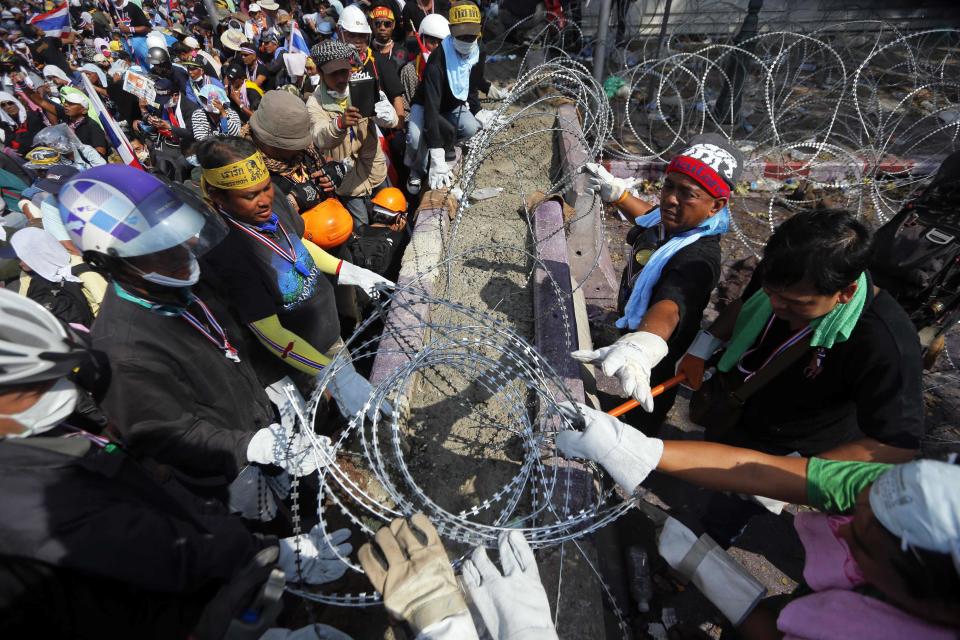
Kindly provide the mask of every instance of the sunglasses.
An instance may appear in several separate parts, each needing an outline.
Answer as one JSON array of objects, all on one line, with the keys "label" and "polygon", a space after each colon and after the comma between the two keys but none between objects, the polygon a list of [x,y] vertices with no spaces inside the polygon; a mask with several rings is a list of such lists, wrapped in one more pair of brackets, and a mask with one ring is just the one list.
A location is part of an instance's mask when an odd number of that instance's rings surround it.
[{"label": "sunglasses", "polygon": [[460,35],[455,37],[455,39],[466,43],[470,43],[475,42],[479,37],[475,35]]},{"label": "sunglasses", "polygon": [[390,28],[394,27],[396,21],[390,20],[375,20],[373,23],[374,28],[378,28],[383,27]]},{"label": "sunglasses", "polygon": [[6,107],[15,106],[15,103],[11,101],[2,101],[4,102],[0,102],[0,107]]}]

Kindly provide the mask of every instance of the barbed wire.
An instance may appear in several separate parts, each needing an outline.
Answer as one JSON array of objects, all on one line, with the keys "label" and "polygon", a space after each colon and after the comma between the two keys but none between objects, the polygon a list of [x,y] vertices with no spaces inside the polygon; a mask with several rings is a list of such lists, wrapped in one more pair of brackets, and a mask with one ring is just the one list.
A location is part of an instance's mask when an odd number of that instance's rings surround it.
[{"label": "barbed wire", "polygon": [[[500,531],[518,528],[535,548],[576,543],[622,516],[634,504],[609,491],[583,489],[603,486],[599,468],[558,464],[553,435],[571,426],[556,405],[573,398],[564,380],[534,346],[530,323],[514,316],[531,316],[533,283],[538,279],[555,294],[552,304],[540,311],[561,319],[560,348],[578,349],[576,324],[565,301],[587,281],[558,282],[540,253],[535,228],[532,192],[563,193],[575,187],[579,168],[530,155],[534,144],[563,134],[574,137],[590,158],[626,163],[627,168],[666,162],[697,133],[721,132],[745,152],[754,178],[737,189],[745,203],[734,209],[733,231],[750,253],[756,254],[781,218],[820,202],[818,193],[787,199],[791,183],[806,180],[837,197],[841,205],[877,224],[888,219],[923,185],[944,155],[957,148],[960,126],[959,82],[952,80],[959,32],[945,28],[907,34],[880,22],[843,23],[808,33],[781,31],[761,34],[739,43],[669,38],[657,58],[648,39],[634,48],[640,60],[617,67],[621,98],[609,99],[606,86],[563,47],[576,41],[578,55],[591,44],[577,25],[534,28],[522,55],[510,62],[518,71],[511,93],[496,108],[496,123],[479,131],[466,148],[457,184],[459,198],[451,217],[435,216],[437,250],[404,258],[415,268],[395,291],[382,292],[377,313],[364,321],[319,378],[302,423],[311,432],[322,395],[339,369],[377,356],[401,363],[376,381],[364,412],[377,417],[353,420],[328,450],[315,443],[320,470],[319,519],[329,543],[328,511],[332,508],[369,536],[392,518],[422,510],[434,523],[458,562],[472,545],[495,546]],[[496,467],[496,487],[469,492],[470,505],[454,503],[432,470],[438,460],[476,478]],[[511,271],[515,292],[484,308],[463,298],[472,286],[464,273],[485,269],[490,279]],[[379,604],[375,593],[342,594],[299,589],[295,593],[315,602],[350,607]],[[515,232],[512,242],[475,234],[477,219],[496,214]],[[742,105],[717,111],[718,97],[735,77],[743,77]],[[492,212],[476,194],[492,186],[505,189],[498,201],[515,203]],[[578,206],[554,234],[565,233],[599,203],[590,197],[587,206]],[[581,120],[573,127],[556,116],[558,103],[571,104]],[[591,270],[598,268],[607,230],[599,225]],[[502,60],[511,50],[505,39],[491,56]],[[492,184],[488,169],[496,165],[503,183]],[[629,633],[622,612],[612,603],[623,633]],[[352,571],[363,572],[350,558],[342,558]],[[394,410],[389,417],[379,411],[389,404]],[[594,568],[603,591],[611,591]],[[530,164],[549,166],[537,174]]]}]

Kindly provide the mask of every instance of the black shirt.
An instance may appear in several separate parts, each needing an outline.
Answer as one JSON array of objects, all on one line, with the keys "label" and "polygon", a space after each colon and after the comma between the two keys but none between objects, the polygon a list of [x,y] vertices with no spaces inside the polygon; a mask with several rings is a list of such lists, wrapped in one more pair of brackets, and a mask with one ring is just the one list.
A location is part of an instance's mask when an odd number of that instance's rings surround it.
[{"label": "black shirt", "polygon": [[[231,482],[246,464],[246,448],[255,431],[274,422],[274,410],[249,361],[249,354],[240,331],[225,308],[211,293],[196,289],[226,333],[230,343],[239,350],[240,363],[229,360],[220,349],[183,318],[163,316],[128,300],[121,299],[110,285],[92,330],[93,346],[108,355],[112,380],[101,406],[132,452],[178,469],[181,473],[194,478],[218,479],[223,484]],[[187,309],[203,323],[206,317],[196,304]]]},{"label": "black shirt", "polygon": [[[103,129],[86,115],[84,115],[81,122],[74,128],[74,132],[79,140],[84,144],[88,145],[96,149],[101,147],[109,150],[106,137]],[[64,109],[61,105],[56,105],[56,109],[58,120],[65,123],[70,121]]]},{"label": "black shirt", "polygon": [[32,50],[36,62],[45,64],[50,64],[58,67],[68,75],[72,74],[72,71],[63,52],[61,39],[50,36],[45,36],[33,45]]},{"label": "black shirt", "polygon": [[375,51],[371,50],[373,55],[368,57],[366,62],[363,68],[369,75],[377,80],[379,88],[384,92],[391,101],[395,98],[403,95],[403,87],[399,77],[399,73],[395,63],[390,59]]},{"label": "black shirt", "polygon": [[[719,279],[721,267],[721,248],[719,234],[703,237],[681,249],[668,261],[652,290],[648,308],[663,300],[670,300],[678,306],[679,322],[668,342],[670,351],[661,363],[671,378],[677,360],[684,354],[700,328],[703,312],[709,302],[711,294]],[[665,241],[659,241],[659,225],[645,230],[635,226],[628,238],[632,243],[628,266],[624,268],[618,311],[622,314],[636,280],[653,251],[663,245]],[[654,376],[654,383],[663,382]]]},{"label": "black shirt", "polygon": [[398,276],[403,254],[403,250],[407,243],[407,234],[403,231],[393,231],[388,227],[368,225],[363,225],[356,229],[349,242],[349,246],[353,259],[353,263],[395,281]]},{"label": "black shirt", "polygon": [[[874,294],[871,279],[865,307],[849,339],[826,350],[812,350],[809,357],[804,356],[767,384],[747,401],[739,429],[766,449],[783,454],[797,451],[805,455],[815,455],[849,441],[869,437],[895,447],[917,448],[924,431],[924,405],[921,380],[922,366],[920,347],[916,331],[906,314],[890,294],[882,290]],[[762,350],[769,352],[792,334],[787,322],[775,319]],[[760,286],[756,274],[742,297],[749,298]],[[744,364],[750,365],[753,360],[743,359]]]},{"label": "black shirt", "polygon": [[[124,8],[119,10],[119,14],[129,20],[129,25],[132,27],[150,27],[151,25],[149,20],[140,7],[129,1]],[[140,33],[135,36],[145,37],[146,33]]]},{"label": "black shirt", "polygon": [[484,79],[485,62],[485,53],[481,51],[478,62],[471,68],[468,92],[466,101],[461,101],[454,96],[450,88],[446,70],[444,49],[440,45],[430,56],[425,67],[422,80],[413,98],[413,103],[423,105],[424,109],[424,134],[427,148],[438,148],[443,146],[439,121],[441,115],[449,113],[466,102],[470,110],[474,114],[480,110],[478,91],[488,91],[490,83]]},{"label": "black shirt", "polygon": [[[416,0],[408,0],[401,11],[401,17],[402,27],[404,32],[409,32],[411,28],[410,24],[412,21],[414,30],[419,31],[421,22],[427,14],[418,4]],[[440,14],[446,18],[449,12],[450,4],[449,0],[434,0],[432,13]]]},{"label": "black shirt", "polygon": [[278,227],[275,233],[264,235],[286,251],[291,251],[287,238],[293,243],[297,256],[297,263],[310,271],[305,277],[285,259],[232,223],[227,237],[204,256],[202,274],[215,290],[223,292],[242,324],[249,324],[277,314],[283,327],[305,339],[318,351],[325,352],[337,341],[340,330],[333,286],[327,276],[318,270],[301,241],[304,230],[303,219],[291,211],[283,194],[276,190],[274,211],[287,235]]}]

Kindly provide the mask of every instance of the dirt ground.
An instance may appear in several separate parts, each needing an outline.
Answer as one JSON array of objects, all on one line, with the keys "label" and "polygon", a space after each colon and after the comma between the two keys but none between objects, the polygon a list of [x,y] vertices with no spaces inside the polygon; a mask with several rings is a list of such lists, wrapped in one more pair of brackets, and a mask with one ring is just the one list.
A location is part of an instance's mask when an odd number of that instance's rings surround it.
[{"label": "dirt ground", "polygon": [[[416,480],[442,508],[454,513],[474,507],[501,488],[519,469],[516,437],[506,426],[515,421],[510,412],[525,405],[527,391],[520,382],[503,380],[497,372],[503,367],[502,355],[489,347],[477,346],[474,354],[491,358],[489,364],[454,364],[435,367],[422,373],[420,385],[411,399],[411,414],[407,426],[412,451],[411,470]],[[470,204],[457,228],[456,238],[451,238],[452,224],[444,230],[444,248],[452,257],[447,282],[447,271],[440,267],[437,280],[438,296],[475,308],[495,318],[527,340],[533,340],[532,296],[528,286],[532,265],[525,252],[532,247],[525,217],[520,213],[523,200],[518,194],[542,188],[549,183],[544,166],[534,162],[512,162],[516,147],[494,153],[480,166],[475,188],[506,187],[506,191],[497,197]],[[432,331],[426,342],[439,339],[452,327],[468,325],[474,320],[451,307],[438,306],[431,310]],[[499,136],[495,144],[521,134],[548,128],[552,122],[548,117],[524,119]],[[524,151],[535,157],[549,157],[551,141],[549,131],[524,140]],[[490,509],[481,516],[481,521],[492,522],[500,509]]]}]

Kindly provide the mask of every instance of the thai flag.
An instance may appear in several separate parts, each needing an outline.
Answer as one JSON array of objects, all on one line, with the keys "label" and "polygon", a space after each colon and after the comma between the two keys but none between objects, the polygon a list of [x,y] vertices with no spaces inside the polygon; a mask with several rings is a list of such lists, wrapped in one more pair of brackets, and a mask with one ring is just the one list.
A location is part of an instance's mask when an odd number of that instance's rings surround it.
[{"label": "thai flag", "polygon": [[29,20],[29,23],[34,25],[45,32],[47,36],[59,37],[65,32],[70,32],[70,17],[67,3],[46,13],[35,16]]},{"label": "thai flag", "polygon": [[115,149],[123,162],[127,165],[139,169],[144,169],[138,160],[128,140],[103,104],[92,84],[85,74],[80,74],[86,96],[90,101],[111,147]]},{"label": "thai flag", "polygon": [[286,48],[288,53],[301,53],[308,57],[309,57],[310,53],[307,43],[300,30],[296,21],[295,20],[291,22],[291,30],[288,39]]}]

